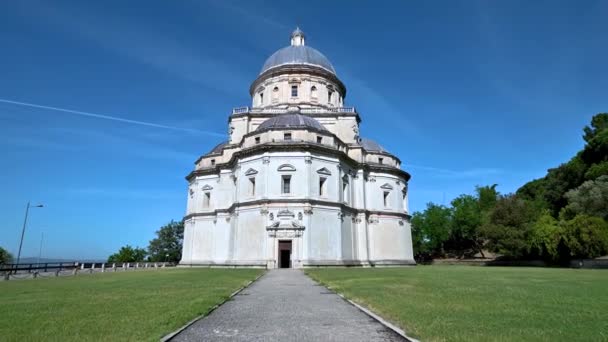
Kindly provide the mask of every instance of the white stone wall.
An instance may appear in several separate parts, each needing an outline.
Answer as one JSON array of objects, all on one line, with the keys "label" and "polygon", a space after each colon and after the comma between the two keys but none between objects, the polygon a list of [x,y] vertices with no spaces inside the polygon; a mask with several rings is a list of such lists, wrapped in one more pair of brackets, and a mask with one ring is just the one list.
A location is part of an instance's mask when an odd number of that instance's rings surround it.
[{"label": "white stone wall", "polygon": [[[277,249],[279,238],[271,237],[266,227],[276,221],[279,211],[286,209],[294,213],[294,220],[305,227],[302,236],[289,237],[293,244],[292,260],[294,267],[325,265],[356,264],[361,265],[413,262],[413,252],[411,246],[411,227],[403,214],[406,208],[401,191],[406,185],[405,181],[393,175],[375,172],[367,174],[362,170],[354,169],[338,159],[304,152],[270,152],[241,159],[234,169],[223,169],[216,175],[195,177],[188,189],[188,214],[193,216],[186,221],[182,265],[227,265],[275,267],[278,260]],[[291,192],[287,194],[282,193],[281,175],[291,175]],[[211,193],[211,201],[208,209],[203,206],[205,192]],[[326,177],[323,194],[319,192],[319,177]],[[383,191],[390,192],[388,206],[384,206]],[[255,178],[255,193],[251,192],[250,178]],[[346,194],[343,187],[344,178],[348,183]]]}]

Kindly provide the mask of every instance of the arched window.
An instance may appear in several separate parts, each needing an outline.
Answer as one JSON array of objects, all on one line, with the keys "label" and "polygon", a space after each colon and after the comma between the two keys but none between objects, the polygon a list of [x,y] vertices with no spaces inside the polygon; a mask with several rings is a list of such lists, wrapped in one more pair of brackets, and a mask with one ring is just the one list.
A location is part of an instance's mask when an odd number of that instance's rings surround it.
[{"label": "arched window", "polygon": [[311,97],[312,99],[316,99],[317,97],[317,90],[316,86],[312,86],[311,89]]},{"label": "arched window", "polygon": [[261,91],[259,94],[259,101],[260,105],[263,105],[264,104],[263,99],[264,99],[264,95]]},{"label": "arched window", "polygon": [[298,97],[298,86],[296,85],[292,85],[291,88],[291,97]]},{"label": "arched window", "polygon": [[328,91],[328,103],[331,103],[332,101],[333,91],[329,90],[331,91]]}]

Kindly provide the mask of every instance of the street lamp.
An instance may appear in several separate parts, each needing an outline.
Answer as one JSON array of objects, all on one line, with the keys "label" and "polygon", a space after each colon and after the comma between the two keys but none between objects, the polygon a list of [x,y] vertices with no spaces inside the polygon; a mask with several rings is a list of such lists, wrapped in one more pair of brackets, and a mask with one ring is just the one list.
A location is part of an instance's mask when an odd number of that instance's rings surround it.
[{"label": "street lamp", "polygon": [[16,264],[18,265],[19,264],[22,247],[25,232],[29,210],[30,207],[35,208],[42,208],[43,206],[42,204],[34,205],[30,205],[30,202],[28,202],[26,208],[24,223],[23,225],[21,237],[20,244],[18,252],[17,260]]},{"label": "street lamp", "polygon": [[39,266],[41,258],[43,242],[44,238],[44,232],[41,232],[41,236],[39,250],[38,260],[37,262],[38,266]]}]

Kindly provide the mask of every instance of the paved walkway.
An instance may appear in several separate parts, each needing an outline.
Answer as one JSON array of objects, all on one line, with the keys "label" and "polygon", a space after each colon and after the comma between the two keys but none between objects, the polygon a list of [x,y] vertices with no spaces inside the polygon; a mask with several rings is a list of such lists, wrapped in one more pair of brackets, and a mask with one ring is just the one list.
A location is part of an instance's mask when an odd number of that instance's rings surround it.
[{"label": "paved walkway", "polygon": [[176,336],[171,341],[367,341],[404,341],[403,338],[323,287],[315,283],[300,270],[280,270],[271,270],[249,287],[204,318],[198,321]]}]

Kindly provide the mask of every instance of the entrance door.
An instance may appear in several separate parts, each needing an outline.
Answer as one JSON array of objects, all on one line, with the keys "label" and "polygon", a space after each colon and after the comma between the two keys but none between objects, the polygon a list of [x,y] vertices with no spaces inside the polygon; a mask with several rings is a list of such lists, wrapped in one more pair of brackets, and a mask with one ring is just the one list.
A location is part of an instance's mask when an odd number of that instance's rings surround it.
[{"label": "entrance door", "polygon": [[279,264],[279,268],[291,268],[291,257],[292,243],[289,239],[288,241],[279,241],[279,248],[278,252]]}]

